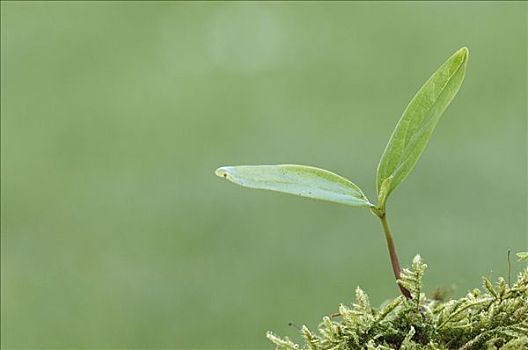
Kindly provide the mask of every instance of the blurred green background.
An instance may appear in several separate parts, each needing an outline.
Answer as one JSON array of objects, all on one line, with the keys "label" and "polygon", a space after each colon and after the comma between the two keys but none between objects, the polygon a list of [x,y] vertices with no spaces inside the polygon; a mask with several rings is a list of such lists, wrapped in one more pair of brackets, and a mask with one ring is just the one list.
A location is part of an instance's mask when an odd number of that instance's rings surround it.
[{"label": "blurred green background", "polygon": [[2,168],[1,325],[2,347],[155,348],[272,348],[263,335],[267,329],[296,337],[288,322],[315,326],[323,315],[334,311],[339,303],[351,302],[356,285],[364,287],[376,305],[397,294],[380,225],[368,211],[234,186],[213,176],[219,165],[297,163],[324,167],[354,180],[373,199],[376,164],[405,105],[438,65],[462,45],[470,47],[470,63],[463,88],[443,118],[417,169],[392,196],[389,210],[401,261],[406,266],[417,252],[428,262],[427,290],[457,284],[456,297],[479,285],[481,275],[497,276],[507,274],[507,250],[526,250],[527,182],[526,104],[527,4],[482,2],[273,3],[70,2],[1,2],[1,164]]}]

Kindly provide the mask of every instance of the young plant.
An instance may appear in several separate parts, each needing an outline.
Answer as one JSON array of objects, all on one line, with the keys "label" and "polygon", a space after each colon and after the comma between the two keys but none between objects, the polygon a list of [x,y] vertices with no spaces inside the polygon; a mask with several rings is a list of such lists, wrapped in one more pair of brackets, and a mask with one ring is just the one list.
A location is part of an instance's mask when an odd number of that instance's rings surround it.
[{"label": "young plant", "polygon": [[378,204],[372,204],[359,187],[347,179],[329,171],[309,166],[285,164],[280,165],[226,166],[217,169],[215,174],[244,187],[282,192],[310,198],[329,201],[352,206],[367,208],[380,219],[384,231],[394,275],[401,292],[408,299],[412,298],[410,291],[400,283],[401,270],[392,234],[387,218],[387,200],[392,193],[412,171],[425,148],[440,118],[461,87],[465,75],[468,59],[468,50],[465,46],[457,51],[440,66],[418,91],[405,109],[390,138],[378,165],[376,183]]}]

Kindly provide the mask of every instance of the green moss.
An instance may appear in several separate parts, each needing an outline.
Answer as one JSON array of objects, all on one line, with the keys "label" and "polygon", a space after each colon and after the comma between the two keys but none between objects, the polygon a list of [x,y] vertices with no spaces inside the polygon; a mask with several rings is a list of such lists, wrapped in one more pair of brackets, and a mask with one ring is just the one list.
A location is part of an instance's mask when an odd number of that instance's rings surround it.
[{"label": "green moss", "polygon": [[411,292],[412,300],[400,296],[375,309],[371,306],[367,294],[357,287],[355,301],[351,306],[341,305],[338,313],[325,317],[319,327],[318,332],[314,332],[303,326],[301,331],[305,346],[297,344],[287,337],[281,338],[269,332],[266,336],[281,349],[341,350],[364,349],[370,350],[379,349],[462,349],[466,350],[481,349],[528,349],[528,267],[519,275],[517,281],[510,287],[502,277],[494,285],[488,278],[483,278],[483,290],[475,289],[462,298],[455,300],[439,300],[438,296],[429,299],[422,292],[422,278],[427,266],[422,261],[420,256],[415,256],[411,269],[404,269],[399,283]]}]

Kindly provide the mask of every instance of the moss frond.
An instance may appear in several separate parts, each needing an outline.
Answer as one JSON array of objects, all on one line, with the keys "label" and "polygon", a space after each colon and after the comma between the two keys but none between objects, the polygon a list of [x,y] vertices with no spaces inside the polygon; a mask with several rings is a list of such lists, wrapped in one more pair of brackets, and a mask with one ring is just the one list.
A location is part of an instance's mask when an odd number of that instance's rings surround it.
[{"label": "moss frond", "polygon": [[312,332],[304,325],[300,331],[306,345],[300,345],[287,338],[280,338],[268,332],[268,338],[280,348],[288,350],[353,350],[357,349],[378,350],[405,350],[422,349],[435,350],[458,349],[470,350],[485,349],[528,349],[528,267],[521,273],[514,284],[509,286],[503,278],[499,278],[494,285],[488,278],[483,278],[483,290],[475,289],[459,299],[442,301],[437,298],[427,298],[422,291],[422,281],[427,265],[416,255],[409,269],[403,269],[399,283],[411,292],[412,299],[407,300],[403,296],[399,296],[378,308],[373,308],[366,293],[357,287],[354,304],[340,306],[337,321],[331,317],[324,317],[317,332]]}]

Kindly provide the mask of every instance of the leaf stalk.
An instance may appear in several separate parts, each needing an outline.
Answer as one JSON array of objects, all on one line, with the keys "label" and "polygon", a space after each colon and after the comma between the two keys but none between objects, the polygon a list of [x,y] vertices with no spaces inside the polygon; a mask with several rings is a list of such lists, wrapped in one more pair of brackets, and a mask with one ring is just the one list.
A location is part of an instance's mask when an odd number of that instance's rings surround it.
[{"label": "leaf stalk", "polygon": [[[390,257],[390,259],[394,275],[397,281],[401,280],[400,279],[401,273],[401,269],[395,246],[392,234],[387,218],[386,212],[383,210],[379,210],[374,212],[380,219],[384,230],[385,236]],[[410,291],[398,283],[398,286],[402,294],[408,299],[412,299]]]}]

